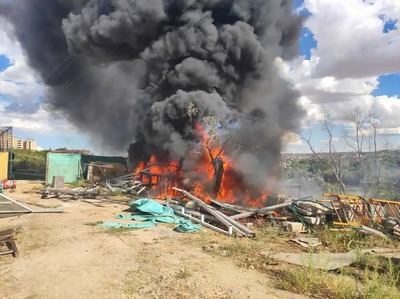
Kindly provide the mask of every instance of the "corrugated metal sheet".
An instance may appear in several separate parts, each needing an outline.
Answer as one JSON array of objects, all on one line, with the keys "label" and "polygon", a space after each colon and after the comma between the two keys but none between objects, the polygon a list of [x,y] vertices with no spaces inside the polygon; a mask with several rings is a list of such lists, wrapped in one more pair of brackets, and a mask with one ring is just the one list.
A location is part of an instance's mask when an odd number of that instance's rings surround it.
[{"label": "corrugated metal sheet", "polygon": [[65,183],[72,183],[79,179],[82,175],[81,162],[81,155],[79,154],[52,153],[48,153],[47,156],[46,179],[46,184],[51,184],[53,176],[64,176],[65,180]]},{"label": "corrugated metal sheet", "polygon": [[0,152],[0,180],[3,180],[8,178],[8,152]]}]

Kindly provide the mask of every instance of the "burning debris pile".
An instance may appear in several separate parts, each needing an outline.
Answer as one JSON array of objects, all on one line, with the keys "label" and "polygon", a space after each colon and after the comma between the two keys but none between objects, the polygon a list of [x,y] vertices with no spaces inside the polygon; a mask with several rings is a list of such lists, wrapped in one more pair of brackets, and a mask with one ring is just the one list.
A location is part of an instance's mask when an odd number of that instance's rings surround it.
[{"label": "burning debris pile", "polygon": [[29,1],[15,0],[0,3],[0,13],[14,25],[14,33],[24,49],[30,62],[48,86],[48,100],[51,107],[63,112],[72,122],[92,135],[110,150],[123,150],[129,147],[129,159],[133,166],[147,168],[155,162],[176,168],[176,183],[199,196],[206,194],[229,202],[240,201],[245,205],[264,205],[268,194],[274,191],[279,171],[279,163],[283,136],[288,132],[297,130],[303,113],[297,103],[298,93],[279,75],[277,61],[290,59],[295,55],[302,19],[293,13],[291,0],[266,1],[262,0],[203,0],[199,1],[185,0],[37,0]]}]

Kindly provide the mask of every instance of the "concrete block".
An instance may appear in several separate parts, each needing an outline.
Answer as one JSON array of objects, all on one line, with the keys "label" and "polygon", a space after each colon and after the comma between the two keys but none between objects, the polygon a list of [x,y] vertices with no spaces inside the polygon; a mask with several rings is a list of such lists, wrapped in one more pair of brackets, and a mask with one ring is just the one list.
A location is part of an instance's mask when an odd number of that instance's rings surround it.
[{"label": "concrete block", "polygon": [[300,222],[293,222],[285,221],[287,222],[283,222],[282,225],[285,230],[289,232],[302,233],[307,232],[307,228]]},{"label": "concrete block", "polygon": [[52,188],[58,189],[62,189],[64,188],[65,180],[64,176],[53,176],[52,183]]}]

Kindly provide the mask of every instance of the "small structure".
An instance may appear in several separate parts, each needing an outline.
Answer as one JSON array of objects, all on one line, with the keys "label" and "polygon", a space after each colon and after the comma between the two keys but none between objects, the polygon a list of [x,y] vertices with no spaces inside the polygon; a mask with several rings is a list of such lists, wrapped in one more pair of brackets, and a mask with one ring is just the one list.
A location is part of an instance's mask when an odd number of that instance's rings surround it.
[{"label": "small structure", "polygon": [[46,173],[46,183],[50,185],[52,182],[54,176],[64,176],[65,183],[72,183],[78,180],[82,176],[81,159],[81,155],[77,154],[57,153],[50,152],[47,154]]},{"label": "small structure", "polygon": [[86,177],[87,181],[92,182],[90,183],[100,182],[109,179],[122,176],[122,175],[126,174],[127,170],[126,166],[122,164],[118,163],[91,162],[88,164],[84,166],[86,167],[87,165]]},{"label": "small structure", "polygon": [[83,177],[91,181],[100,181],[109,178],[111,178],[126,174],[127,170],[126,163],[127,165],[127,159],[122,157],[113,157],[101,156],[87,155],[76,153],[67,153],[51,152],[47,154],[46,177],[46,183],[50,185],[53,181],[53,176],[63,176],[65,184],[72,183]]},{"label": "small structure", "polygon": [[127,173],[127,159],[123,157],[113,156],[106,156],[86,155],[82,155],[81,158],[82,175],[89,181],[93,182],[104,181],[102,180],[118,177],[123,175]]}]

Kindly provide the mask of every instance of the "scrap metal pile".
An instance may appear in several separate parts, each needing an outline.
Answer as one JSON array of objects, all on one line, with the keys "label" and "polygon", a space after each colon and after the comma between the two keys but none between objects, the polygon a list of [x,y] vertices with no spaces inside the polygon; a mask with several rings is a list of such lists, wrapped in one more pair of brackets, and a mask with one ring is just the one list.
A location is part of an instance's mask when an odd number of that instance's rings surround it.
[{"label": "scrap metal pile", "polygon": [[146,185],[141,181],[137,179],[137,175],[133,174],[129,174],[109,180],[106,180],[105,185],[106,188],[111,192],[118,192],[126,194],[136,195],[140,195],[141,194],[148,189],[148,185]]},{"label": "scrap metal pile", "polygon": [[42,199],[49,198],[58,198],[58,199],[66,197],[76,200],[81,198],[90,199],[95,199],[101,196],[108,194],[107,192],[104,192],[103,188],[102,188],[98,186],[96,187],[92,187],[64,188],[60,189],[54,188],[46,188],[46,189],[42,191],[41,197]]},{"label": "scrap metal pile", "polygon": [[[299,198],[263,208],[249,208],[217,201],[212,199],[207,203],[187,191],[177,188],[172,188],[183,196],[167,200],[164,204],[169,206],[178,214],[217,232],[232,236],[252,237],[256,234],[248,227],[261,222],[256,220],[264,219],[285,230],[299,233],[312,231],[325,226],[353,228],[363,234],[374,235],[385,238],[389,237],[400,238],[400,202],[377,199],[365,199],[359,196],[351,196],[324,194],[322,199],[314,199],[310,197]],[[181,200],[186,197],[186,201]]]},{"label": "scrap metal pile", "polygon": [[[325,226],[348,227],[356,229],[362,233],[376,235],[382,237],[390,236],[396,238],[400,238],[400,202],[380,199],[366,199],[362,197],[331,194],[323,194],[322,198],[314,199],[310,197],[288,200],[280,200],[275,204],[260,208],[252,208],[237,204],[228,203],[210,198],[199,197],[195,194],[174,186],[165,185],[170,180],[150,172],[145,169],[138,173],[133,173],[105,181],[101,185],[84,188],[65,189],[55,189],[47,188],[42,194],[42,198],[69,196],[73,199],[84,198],[94,198],[116,194],[125,194],[133,198],[152,198],[163,199],[162,203],[173,209],[176,214],[217,232],[231,236],[252,237],[256,234],[249,228],[259,223],[267,221],[285,230],[299,233],[311,231]],[[174,196],[154,196],[154,194],[165,194],[165,187],[173,191]]]}]

